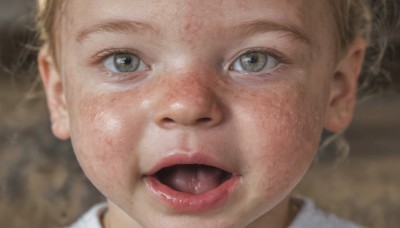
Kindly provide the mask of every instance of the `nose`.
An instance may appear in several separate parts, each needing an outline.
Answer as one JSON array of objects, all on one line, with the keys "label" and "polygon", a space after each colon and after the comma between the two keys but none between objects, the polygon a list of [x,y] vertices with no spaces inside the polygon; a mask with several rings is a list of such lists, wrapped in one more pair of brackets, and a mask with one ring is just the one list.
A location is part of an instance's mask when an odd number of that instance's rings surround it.
[{"label": "nose", "polygon": [[154,102],[154,109],[153,117],[156,124],[162,128],[169,129],[179,127],[198,127],[209,128],[217,125],[223,120],[223,110],[222,105],[212,88],[212,82],[207,83],[195,76],[172,76],[171,78],[167,78],[159,84],[158,91],[162,91]]}]

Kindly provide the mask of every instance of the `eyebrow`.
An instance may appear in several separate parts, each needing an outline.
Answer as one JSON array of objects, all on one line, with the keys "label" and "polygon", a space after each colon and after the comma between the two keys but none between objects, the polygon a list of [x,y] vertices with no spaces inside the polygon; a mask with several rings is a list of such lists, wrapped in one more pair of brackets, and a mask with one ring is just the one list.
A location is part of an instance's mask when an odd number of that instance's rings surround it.
[{"label": "eyebrow", "polygon": [[309,45],[311,44],[311,40],[298,26],[291,24],[283,24],[275,22],[263,20],[257,20],[253,21],[245,22],[244,23],[231,27],[228,31],[228,35],[235,37],[240,36],[249,36],[255,34],[264,33],[273,31],[286,33],[286,35],[296,40],[299,40]]},{"label": "eyebrow", "polygon": [[93,34],[104,32],[111,32],[124,33],[128,32],[132,33],[147,32],[157,34],[159,34],[159,30],[149,24],[142,22],[133,21],[127,20],[115,20],[113,21],[109,21],[96,24],[89,26],[78,31],[76,38],[77,42],[81,42],[88,37]]}]

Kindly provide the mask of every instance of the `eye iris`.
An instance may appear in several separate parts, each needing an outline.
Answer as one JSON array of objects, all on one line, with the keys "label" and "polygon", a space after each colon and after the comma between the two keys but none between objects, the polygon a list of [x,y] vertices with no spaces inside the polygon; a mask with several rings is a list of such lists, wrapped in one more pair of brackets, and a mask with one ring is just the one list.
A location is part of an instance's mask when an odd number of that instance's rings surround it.
[{"label": "eye iris", "polygon": [[134,55],[130,54],[118,54],[114,56],[114,64],[117,70],[121,72],[132,72],[137,70],[140,64],[140,62],[139,58]]},{"label": "eye iris", "polygon": [[247,71],[254,72],[258,72],[264,69],[264,68],[267,64],[268,60],[268,56],[266,54],[260,53],[248,53],[250,54],[246,54],[240,57],[240,63],[243,69]]}]

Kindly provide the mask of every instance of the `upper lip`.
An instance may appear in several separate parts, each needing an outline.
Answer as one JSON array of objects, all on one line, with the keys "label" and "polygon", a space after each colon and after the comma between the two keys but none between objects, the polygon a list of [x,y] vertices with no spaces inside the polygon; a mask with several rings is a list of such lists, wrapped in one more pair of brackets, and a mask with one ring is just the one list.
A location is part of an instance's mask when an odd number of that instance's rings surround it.
[{"label": "upper lip", "polygon": [[236,174],[235,170],[217,159],[207,155],[203,153],[192,153],[182,152],[178,152],[167,156],[163,158],[158,162],[147,172],[146,172],[144,176],[150,176],[154,175],[159,171],[164,168],[176,165],[183,165],[194,164],[205,165],[215,167],[229,173]]}]

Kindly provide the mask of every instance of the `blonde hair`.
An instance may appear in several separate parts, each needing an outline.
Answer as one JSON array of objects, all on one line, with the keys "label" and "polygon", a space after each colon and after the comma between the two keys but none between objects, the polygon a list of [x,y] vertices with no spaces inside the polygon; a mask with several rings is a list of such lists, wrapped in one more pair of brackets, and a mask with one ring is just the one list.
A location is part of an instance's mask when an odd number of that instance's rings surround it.
[{"label": "blonde hair", "polygon": [[38,38],[40,45],[48,45],[51,53],[54,54],[55,50],[54,27],[55,23],[57,20],[57,12],[61,10],[62,6],[65,1],[59,0],[37,0],[36,15],[36,29],[38,33]]},{"label": "blonde hair", "polygon": [[368,2],[365,0],[329,0],[329,4],[330,4],[333,10],[333,15],[335,19],[335,25],[338,30],[339,48],[341,50],[345,50],[356,36],[361,36],[368,40],[369,38],[371,23],[371,11]]}]

